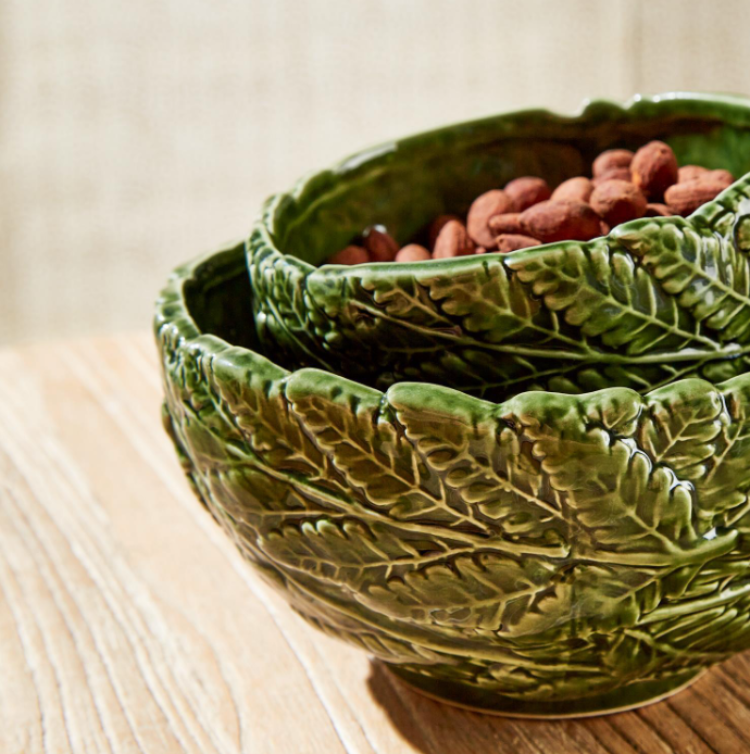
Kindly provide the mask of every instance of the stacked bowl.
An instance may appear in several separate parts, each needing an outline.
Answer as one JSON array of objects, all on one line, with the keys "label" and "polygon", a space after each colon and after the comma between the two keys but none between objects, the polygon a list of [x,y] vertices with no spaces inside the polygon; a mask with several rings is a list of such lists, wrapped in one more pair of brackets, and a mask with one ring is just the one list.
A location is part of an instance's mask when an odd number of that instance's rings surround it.
[{"label": "stacked bowl", "polygon": [[739,98],[674,93],[619,105],[594,101],[573,117],[532,110],[454,126],[369,150],[302,181],[289,193],[269,199],[249,238],[176,270],[157,305],[156,330],[165,378],[164,422],[196,493],[250,561],[284,592],[292,606],[319,629],[360,646],[425,694],[491,713],[555,717],[595,714],[638,706],[681,689],[711,665],[750,645],[750,173],[690,216],[637,219],[589,242],[564,241],[514,252],[401,264],[319,265],[376,218],[403,243],[436,214],[465,211],[474,196],[520,175],[540,175],[552,186],[583,172],[594,156],[611,147],[635,148],[655,138],[668,142],[681,161],[744,174],[750,170],[750,102]]}]

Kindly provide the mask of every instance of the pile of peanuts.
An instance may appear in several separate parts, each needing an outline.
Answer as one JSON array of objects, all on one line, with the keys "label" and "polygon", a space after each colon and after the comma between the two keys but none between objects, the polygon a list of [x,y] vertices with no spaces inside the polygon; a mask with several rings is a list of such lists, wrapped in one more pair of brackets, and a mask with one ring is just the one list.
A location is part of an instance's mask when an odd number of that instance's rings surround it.
[{"label": "pile of peanuts", "polygon": [[734,177],[726,170],[711,170],[695,165],[679,167],[672,149],[662,141],[652,141],[634,152],[626,149],[611,149],[600,154],[592,164],[592,178],[579,176],[568,179],[552,190],[544,179],[532,176],[520,177],[509,182],[504,188],[487,191],[473,201],[465,220],[457,215],[439,215],[428,225],[424,244],[410,243],[401,248],[383,226],[372,226],[363,233],[360,243],[349,245],[329,258],[328,263],[352,265],[367,262],[411,262],[448,258],[494,251],[507,252],[563,240],[585,241],[606,234],[618,224],[645,216],[688,215],[733,183]]}]

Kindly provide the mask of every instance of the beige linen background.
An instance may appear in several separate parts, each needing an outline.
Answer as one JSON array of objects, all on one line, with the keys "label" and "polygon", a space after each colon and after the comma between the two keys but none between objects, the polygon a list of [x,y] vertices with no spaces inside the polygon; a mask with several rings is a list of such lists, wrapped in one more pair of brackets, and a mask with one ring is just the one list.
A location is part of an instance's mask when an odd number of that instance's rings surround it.
[{"label": "beige linen background", "polygon": [[152,301],[171,266],[246,232],[263,198],[286,187],[299,175],[373,143],[415,131],[512,108],[541,105],[571,111],[590,95],[624,99],[636,92],[687,89],[750,92],[750,3],[742,0],[463,0],[129,0],[4,0],[0,6],[0,232],[2,267],[0,278],[0,343],[149,327]]}]

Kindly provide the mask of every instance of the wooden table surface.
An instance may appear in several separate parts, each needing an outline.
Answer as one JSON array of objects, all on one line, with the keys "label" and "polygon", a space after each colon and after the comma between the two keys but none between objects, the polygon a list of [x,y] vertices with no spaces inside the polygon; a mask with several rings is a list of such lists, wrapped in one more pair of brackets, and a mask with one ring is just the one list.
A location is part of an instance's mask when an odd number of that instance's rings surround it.
[{"label": "wooden table surface", "polygon": [[160,383],[154,346],[148,334],[18,348],[0,352],[0,750],[1,754],[124,752],[239,752],[395,754],[409,753],[618,754],[737,754],[750,752],[750,656],[740,656],[709,672],[691,688],[668,700],[633,712],[578,721],[521,721],[478,715],[436,703],[414,693],[357,650],[323,636],[305,624],[254,574],[191,494],[159,421]]}]

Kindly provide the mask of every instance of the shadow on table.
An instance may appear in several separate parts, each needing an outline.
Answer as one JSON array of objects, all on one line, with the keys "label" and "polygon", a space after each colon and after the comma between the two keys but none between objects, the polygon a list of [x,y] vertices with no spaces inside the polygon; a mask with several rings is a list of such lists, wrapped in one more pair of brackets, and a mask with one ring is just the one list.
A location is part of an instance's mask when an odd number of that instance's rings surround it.
[{"label": "shadow on table", "polygon": [[[631,716],[637,713],[627,712],[612,716],[573,720],[523,720],[475,713],[431,700],[414,691],[405,683],[391,674],[383,664],[372,660],[368,685],[372,696],[404,739],[417,751],[427,754],[465,754],[477,752],[512,752],[518,754],[606,754],[614,749],[624,754],[641,751],[639,744],[651,745],[642,738],[635,745],[626,733],[633,723]],[[652,751],[661,751],[664,741],[654,731]]]}]

